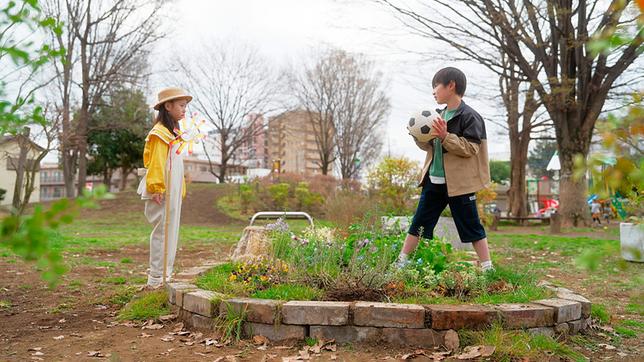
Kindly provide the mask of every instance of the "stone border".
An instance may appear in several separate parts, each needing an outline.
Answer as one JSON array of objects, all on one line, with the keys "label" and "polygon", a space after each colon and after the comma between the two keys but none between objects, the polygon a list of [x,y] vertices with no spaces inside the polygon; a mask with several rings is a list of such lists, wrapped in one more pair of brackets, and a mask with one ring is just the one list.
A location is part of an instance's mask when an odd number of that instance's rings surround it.
[{"label": "stone border", "polygon": [[334,339],[339,343],[384,343],[429,348],[441,346],[451,349],[458,348],[458,336],[455,331],[460,329],[481,330],[498,321],[507,329],[524,329],[530,333],[552,336],[563,334],[575,334],[588,327],[590,321],[591,301],[565,288],[559,288],[545,282],[539,284],[556,292],[556,297],[527,303],[492,305],[421,305],[371,302],[285,301],[247,298],[229,298],[217,292],[203,290],[187,282],[209,270],[215,264],[194,268],[178,275],[176,279],[185,280],[166,284],[169,302],[179,308],[178,316],[188,327],[212,331],[215,327],[215,318],[226,315],[230,310],[247,312],[244,327],[245,336],[262,335],[275,342],[292,339],[302,340],[306,337],[325,339]]}]

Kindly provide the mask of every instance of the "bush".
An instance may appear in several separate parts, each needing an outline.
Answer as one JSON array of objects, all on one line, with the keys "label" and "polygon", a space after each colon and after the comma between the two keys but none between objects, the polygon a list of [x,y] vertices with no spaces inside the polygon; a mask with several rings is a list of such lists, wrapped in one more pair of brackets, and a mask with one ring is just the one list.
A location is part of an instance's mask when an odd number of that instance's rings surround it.
[{"label": "bush", "polygon": [[417,193],[418,176],[420,172],[418,163],[403,157],[399,158],[386,157],[368,174],[369,192],[370,196],[377,202],[383,205],[385,213],[392,213],[400,215],[407,215],[412,209],[415,204],[413,198]]},{"label": "bush", "polygon": [[365,194],[361,192],[355,192],[344,190],[340,190],[333,196],[326,199],[323,208],[323,212],[326,219],[334,223],[340,229],[345,230],[351,225],[362,220],[369,211],[374,209],[374,202]]},{"label": "bush", "polygon": [[287,201],[289,196],[290,185],[286,183],[281,183],[277,184],[271,185],[267,188],[273,205],[276,210],[285,210],[287,205]]},{"label": "bush", "polygon": [[248,213],[249,209],[251,206],[255,198],[255,194],[253,188],[253,184],[240,184],[239,187],[240,200],[241,204],[241,210],[243,214]]}]

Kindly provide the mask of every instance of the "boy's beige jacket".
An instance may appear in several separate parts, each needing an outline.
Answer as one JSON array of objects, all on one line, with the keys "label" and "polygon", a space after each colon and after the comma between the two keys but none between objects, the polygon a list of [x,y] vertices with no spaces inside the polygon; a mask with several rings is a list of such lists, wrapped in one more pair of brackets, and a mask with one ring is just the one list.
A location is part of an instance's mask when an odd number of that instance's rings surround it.
[{"label": "boy's beige jacket", "polygon": [[[448,122],[447,137],[442,141],[443,153],[443,159],[448,195],[450,197],[476,192],[486,187],[490,182],[490,175],[486,133],[484,121],[480,115],[462,101],[452,119]],[[431,141],[426,143],[416,142],[417,146],[427,152],[420,180],[419,186],[423,186],[428,180],[427,174],[433,157],[434,150]]]}]

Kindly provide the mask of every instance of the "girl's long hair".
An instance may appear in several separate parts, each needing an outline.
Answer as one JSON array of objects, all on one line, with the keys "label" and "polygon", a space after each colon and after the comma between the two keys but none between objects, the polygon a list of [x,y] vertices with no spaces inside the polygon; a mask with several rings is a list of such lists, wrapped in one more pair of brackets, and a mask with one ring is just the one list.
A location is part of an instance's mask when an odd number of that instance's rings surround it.
[{"label": "girl's long hair", "polygon": [[176,127],[176,123],[172,118],[169,113],[165,108],[165,103],[160,106],[156,119],[156,122],[161,124],[165,127],[173,134],[174,134],[174,130]]}]

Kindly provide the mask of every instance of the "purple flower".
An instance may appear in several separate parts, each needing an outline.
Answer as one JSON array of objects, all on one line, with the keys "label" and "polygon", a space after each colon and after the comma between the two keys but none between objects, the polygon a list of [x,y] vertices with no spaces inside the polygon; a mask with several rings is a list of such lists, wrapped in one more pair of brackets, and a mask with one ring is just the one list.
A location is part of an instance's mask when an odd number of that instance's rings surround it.
[{"label": "purple flower", "polygon": [[358,248],[360,249],[365,247],[371,243],[371,240],[367,238],[364,239],[358,242]]},{"label": "purple flower", "polygon": [[266,229],[272,231],[282,232],[286,232],[290,229],[289,228],[288,224],[284,221],[284,219],[280,217],[275,223],[270,223],[266,225]]}]

